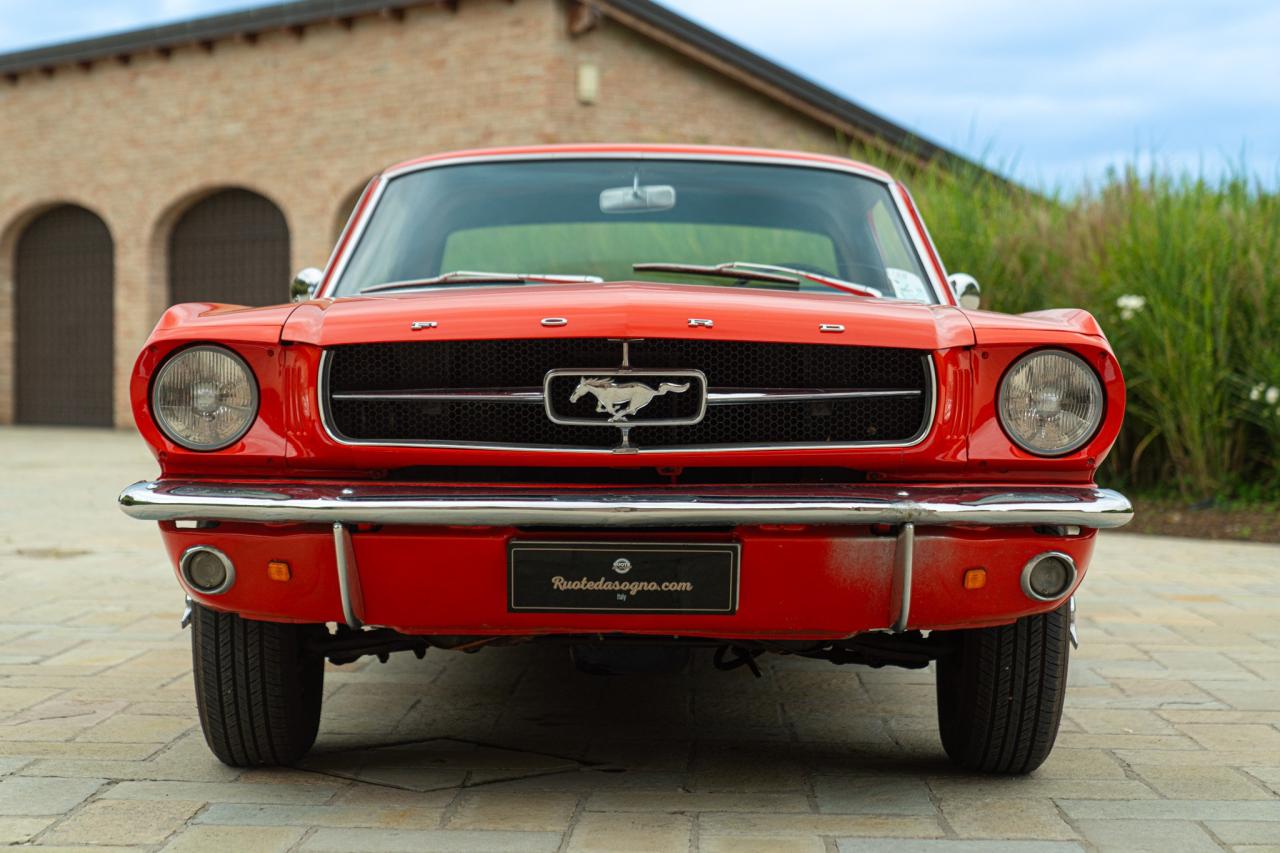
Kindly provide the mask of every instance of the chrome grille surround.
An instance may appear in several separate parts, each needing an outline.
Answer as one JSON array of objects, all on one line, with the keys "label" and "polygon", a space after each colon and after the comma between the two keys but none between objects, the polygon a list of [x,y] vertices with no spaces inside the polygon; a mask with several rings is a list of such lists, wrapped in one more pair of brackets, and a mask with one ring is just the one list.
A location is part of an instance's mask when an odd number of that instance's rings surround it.
[{"label": "chrome grille surround", "polygon": [[[818,344],[780,344],[727,341],[696,341],[705,345],[808,348],[819,350],[877,350],[908,353],[918,359],[920,379],[915,388],[901,390],[922,401],[923,416],[913,434],[888,440],[843,441],[839,440],[781,441],[768,440],[713,443],[670,442],[662,444],[646,444],[646,433],[652,436],[654,428],[635,422],[632,442],[592,445],[584,441],[541,443],[467,440],[463,438],[353,437],[344,434],[334,411],[335,396],[358,400],[391,399],[414,392],[389,388],[384,394],[366,389],[336,392],[331,388],[335,355],[344,349],[369,346],[426,347],[453,344],[480,346],[487,344],[582,344],[588,351],[608,344],[620,349],[622,340],[598,338],[560,338],[556,339],[509,339],[343,345],[324,350],[320,362],[317,381],[322,427],[333,441],[347,446],[385,446],[595,454],[630,453],[714,453],[771,449],[801,450],[903,448],[920,444],[933,426],[937,409],[937,376],[931,351]],[[468,388],[427,392],[428,398],[469,405],[486,403],[507,411],[507,407],[522,407],[541,424],[547,424],[541,389],[496,387],[491,390]],[[712,407],[749,408],[794,405],[805,400],[735,402],[734,395],[758,397],[760,389],[716,386],[713,376],[708,379]],[[560,427],[597,440],[612,433],[592,427]],[[631,345],[650,343],[679,346],[689,344],[688,339],[631,339]],[[849,391],[841,389],[817,393],[841,403],[851,402]],[[669,368],[701,368],[701,363],[680,360]],[[883,397],[884,389],[873,389],[866,398]],[[572,368],[587,373],[604,366]],[[549,369],[565,368],[560,362],[546,364]]]}]

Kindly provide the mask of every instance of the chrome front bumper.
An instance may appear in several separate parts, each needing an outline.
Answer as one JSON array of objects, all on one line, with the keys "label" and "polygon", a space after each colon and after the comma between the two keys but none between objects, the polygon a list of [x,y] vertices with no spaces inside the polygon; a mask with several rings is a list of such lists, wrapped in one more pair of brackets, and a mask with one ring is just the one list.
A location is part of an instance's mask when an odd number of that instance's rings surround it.
[{"label": "chrome front bumper", "polygon": [[133,483],[120,494],[119,505],[132,518],[155,521],[194,520],[287,523],[522,526],[613,528],[725,526],[784,524],[827,525],[886,524],[1000,526],[1070,526],[1099,529],[1120,527],[1132,520],[1133,508],[1124,496],[1109,489],[1052,487],[1031,489],[900,488],[855,486],[790,488],[767,487],[663,488],[619,494],[567,489],[428,488],[381,484],[325,485],[294,483],[211,483],[166,481]]},{"label": "chrome front bumper", "polygon": [[1133,517],[1130,502],[1116,491],[1090,488],[1049,488],[1024,490],[854,487],[767,488],[745,487],[698,490],[666,488],[622,494],[603,494],[592,490],[541,489],[422,488],[393,485],[349,485],[159,482],[142,481],[127,487],[118,498],[122,510],[133,518],[156,521],[181,520],[327,524],[332,529],[344,621],[352,628],[360,628],[363,594],[349,526],[356,524],[547,526],[598,528],[693,527],[779,524],[832,525],[890,524],[898,527],[893,569],[892,606],[885,629],[899,633],[907,628],[911,604],[915,527],[943,525],[1115,528],[1125,524]]}]

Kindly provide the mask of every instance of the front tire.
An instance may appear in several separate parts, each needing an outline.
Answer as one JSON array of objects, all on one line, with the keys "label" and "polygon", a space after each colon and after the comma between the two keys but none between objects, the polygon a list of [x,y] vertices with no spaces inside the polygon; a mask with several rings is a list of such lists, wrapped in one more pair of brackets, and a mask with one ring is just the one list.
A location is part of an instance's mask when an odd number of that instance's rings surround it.
[{"label": "front tire", "polygon": [[1012,625],[957,631],[955,652],[937,661],[937,702],[941,741],[952,762],[968,770],[1004,774],[1027,774],[1039,767],[1051,752],[1060,726],[1068,673],[1070,625],[1068,604],[1054,611],[1022,618]]},{"label": "front tire", "polygon": [[285,765],[298,761],[316,740],[321,710],[324,667],[323,657],[307,648],[310,637],[325,630],[323,626],[281,624],[251,620],[193,605],[192,644],[196,699],[202,730],[210,749],[221,762],[234,767]]}]

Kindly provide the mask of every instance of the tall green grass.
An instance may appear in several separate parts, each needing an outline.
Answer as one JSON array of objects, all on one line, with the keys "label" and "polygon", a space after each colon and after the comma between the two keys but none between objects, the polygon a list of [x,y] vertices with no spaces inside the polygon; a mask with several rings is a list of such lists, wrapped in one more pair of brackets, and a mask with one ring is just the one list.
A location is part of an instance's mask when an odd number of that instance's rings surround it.
[{"label": "tall green grass", "polygon": [[864,150],[853,155],[885,165],[909,183],[949,270],[972,273],[984,285],[984,307],[1011,312],[1070,306],[1087,308],[1098,317],[1111,340],[1128,382],[1127,424],[1102,476],[1141,490],[1193,499],[1275,499],[1280,497],[1280,199],[1240,172],[1216,179],[1158,169],[1120,171],[1074,198],[1025,192],[975,168],[958,172],[891,162]]}]

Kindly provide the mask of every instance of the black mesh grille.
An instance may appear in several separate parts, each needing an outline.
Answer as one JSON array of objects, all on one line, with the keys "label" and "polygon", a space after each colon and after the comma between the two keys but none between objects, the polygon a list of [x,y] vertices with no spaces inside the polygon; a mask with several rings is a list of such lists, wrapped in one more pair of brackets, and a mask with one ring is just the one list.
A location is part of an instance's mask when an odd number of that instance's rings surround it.
[{"label": "black mesh grille", "polygon": [[[871,347],[678,340],[645,340],[630,343],[630,365],[636,368],[702,370],[712,392],[738,389],[921,390],[916,396],[709,406],[701,424],[663,427],[635,423],[630,441],[640,447],[740,445],[899,443],[914,439],[924,430],[932,396],[926,354],[917,350]],[[618,368],[622,359],[622,344],[604,339],[550,339],[359,344],[329,349],[327,393],[434,389],[541,389],[547,371],[557,368]],[[549,420],[541,403],[329,399],[330,426],[346,440],[531,445],[609,449],[619,445],[620,431],[612,428],[559,425]],[[675,395],[657,398],[645,414],[654,417],[685,408]]]},{"label": "black mesh grille", "polygon": [[[621,344],[607,339],[570,339],[530,340],[507,340],[360,344],[331,348],[330,391],[404,390],[424,388],[447,389],[513,387],[541,387],[546,373],[553,368],[617,368],[621,357]],[[632,344],[633,355],[640,345]]]}]

